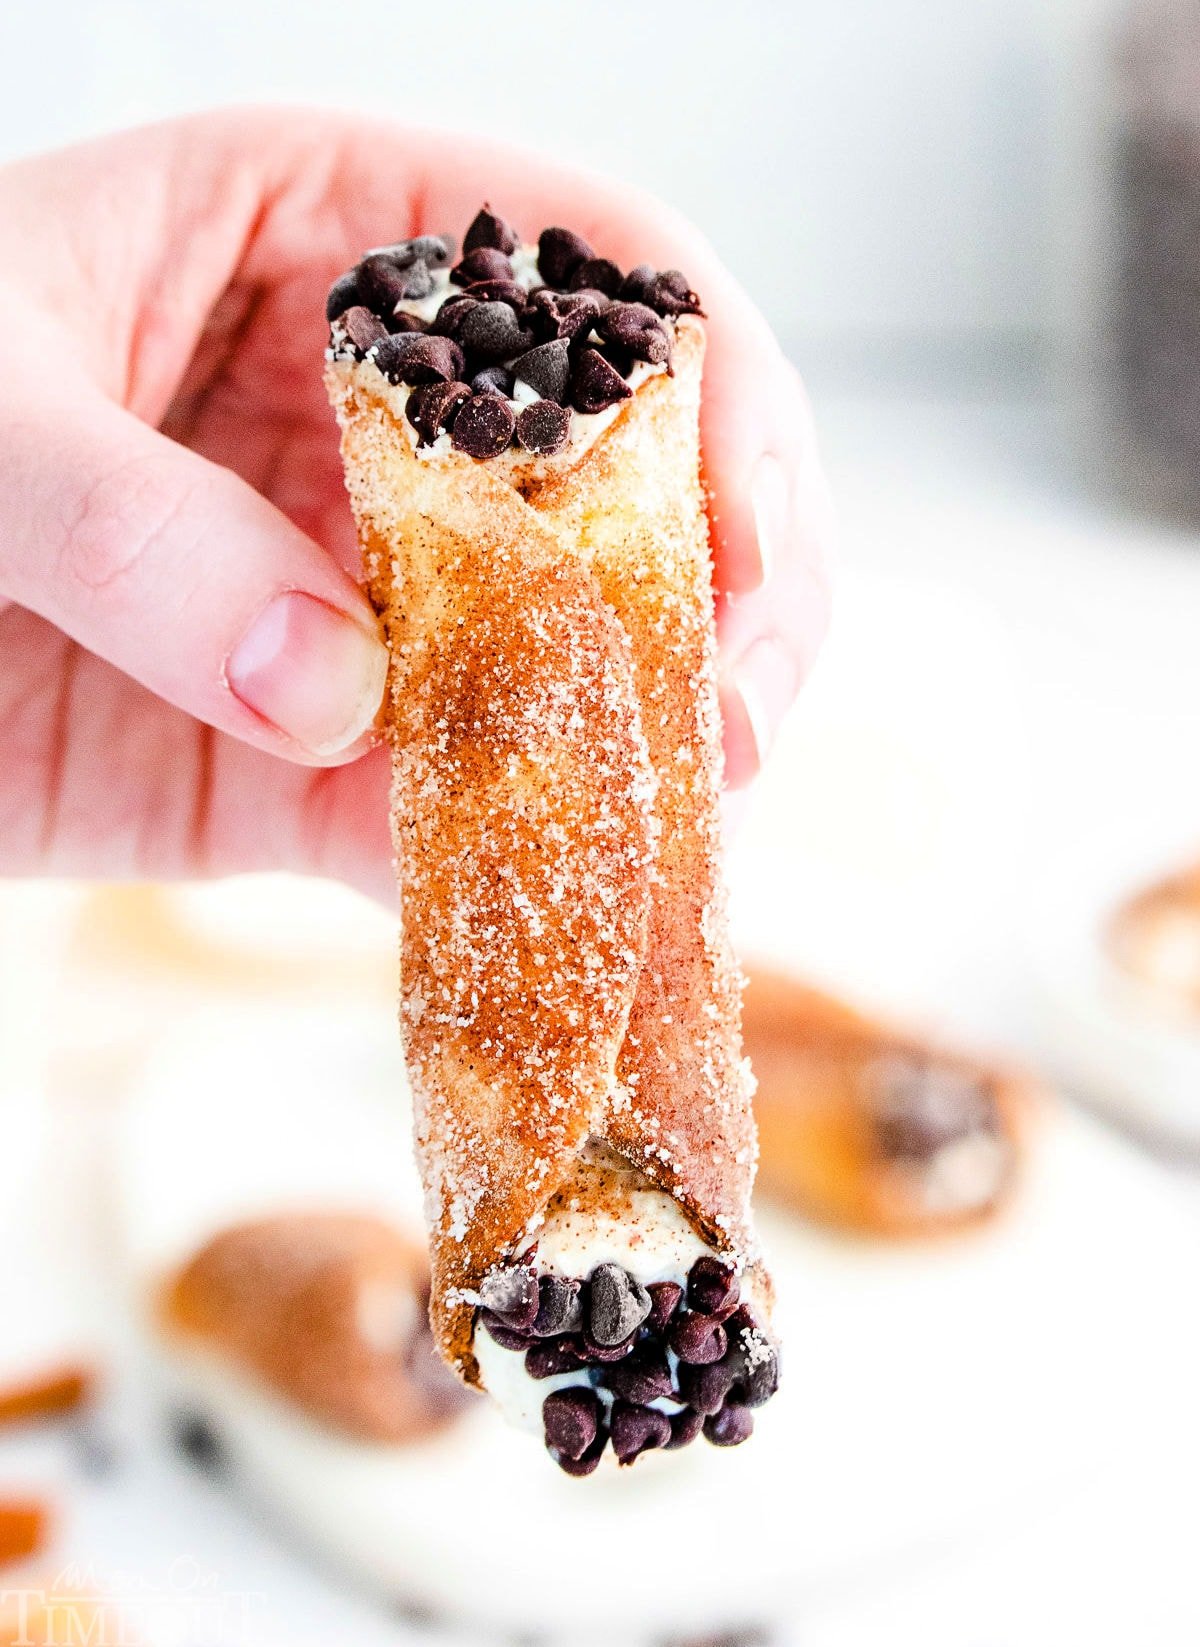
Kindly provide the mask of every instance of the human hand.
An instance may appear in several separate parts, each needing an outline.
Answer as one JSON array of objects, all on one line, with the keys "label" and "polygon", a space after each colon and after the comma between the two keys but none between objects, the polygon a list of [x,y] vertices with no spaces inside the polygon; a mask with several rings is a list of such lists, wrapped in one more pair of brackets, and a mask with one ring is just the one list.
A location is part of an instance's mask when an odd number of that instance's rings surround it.
[{"label": "human hand", "polygon": [[390,894],[385,761],[370,737],[383,689],[385,657],[374,618],[354,579],[358,556],[333,425],[321,380],[325,288],[368,245],[465,224],[486,197],[527,232],[547,222],[569,223],[615,260],[683,267],[709,314],[702,434],[716,553],[728,778],[747,783],[814,656],[827,620],[830,512],[802,390],[761,317],[700,235],[652,200],[488,142],[415,133],[312,111],[253,110],[195,116],[18,163],[0,172],[0,286],[11,322],[0,399],[0,871],[172,876],[282,867],[337,876],[376,894]]}]

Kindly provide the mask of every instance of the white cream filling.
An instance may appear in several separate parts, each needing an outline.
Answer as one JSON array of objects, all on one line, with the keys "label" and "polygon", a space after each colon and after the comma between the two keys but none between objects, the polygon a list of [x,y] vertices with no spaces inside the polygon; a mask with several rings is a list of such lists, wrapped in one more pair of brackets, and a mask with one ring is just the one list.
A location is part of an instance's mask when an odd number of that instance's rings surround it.
[{"label": "white cream filling", "polygon": [[681,1281],[699,1256],[715,1256],[714,1249],[699,1237],[673,1198],[653,1186],[640,1170],[621,1162],[601,1144],[586,1145],[582,1158],[616,1177],[620,1194],[596,1200],[588,1195],[586,1183],[563,1197],[532,1236],[523,1253],[536,1244],[536,1268],[540,1274],[585,1278],[601,1263],[611,1262],[619,1265],[644,1285],[667,1280]]},{"label": "white cream filling", "polygon": [[937,1151],[931,1162],[919,1172],[920,1200],[929,1211],[946,1213],[981,1209],[990,1204],[998,1194],[1011,1164],[1011,1146],[1005,1138],[995,1133],[978,1132],[947,1144]]},{"label": "white cream filling", "polygon": [[[698,1257],[718,1255],[694,1230],[674,1200],[604,1146],[592,1142],[583,1151],[584,1170],[577,1176],[575,1188],[559,1197],[518,1257],[536,1248],[533,1263],[538,1273],[585,1279],[602,1263],[617,1263],[644,1285],[668,1280],[685,1287],[688,1272]],[[542,1434],[542,1402],[555,1389],[591,1384],[585,1369],[536,1380],[526,1372],[523,1353],[502,1348],[482,1326],[475,1334],[474,1348],[484,1386],[511,1425]],[[600,1195],[590,1194],[586,1168],[590,1165],[603,1175],[604,1189]],[[668,1413],[679,1411],[679,1403],[663,1398],[651,1404]],[[674,1372],[675,1357],[667,1352]]]},{"label": "white cream filling", "polygon": [[519,1352],[503,1349],[482,1327],[475,1334],[474,1347],[483,1386],[499,1408],[508,1423],[517,1428],[541,1435],[542,1431],[542,1403],[553,1390],[589,1383],[585,1373],[570,1372],[539,1380],[533,1379],[525,1369],[523,1356]]}]

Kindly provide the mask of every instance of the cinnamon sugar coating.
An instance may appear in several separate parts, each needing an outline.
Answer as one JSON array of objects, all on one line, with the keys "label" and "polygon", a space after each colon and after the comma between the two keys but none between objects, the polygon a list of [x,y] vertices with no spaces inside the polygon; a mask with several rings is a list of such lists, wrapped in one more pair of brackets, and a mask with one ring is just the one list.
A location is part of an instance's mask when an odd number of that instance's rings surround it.
[{"label": "cinnamon sugar coating", "polygon": [[369,361],[330,360],[327,375],[372,595],[385,621],[393,658],[388,731],[393,753],[393,826],[402,911],[402,1016],[431,1235],[434,1331],[442,1351],[470,1383],[479,1379],[472,1346],[476,1300],[485,1276],[526,1242],[590,1138],[604,1141],[676,1200],[703,1239],[740,1266],[756,1263],[748,1211],[756,1148],[739,1027],[740,977],[729,945],[719,842],[720,749],[708,531],[700,486],[698,421],[703,329],[685,317],[675,331],[674,374],[646,377],[593,441],[546,458],[515,452],[484,466],[457,452],[417,453],[398,398]]}]

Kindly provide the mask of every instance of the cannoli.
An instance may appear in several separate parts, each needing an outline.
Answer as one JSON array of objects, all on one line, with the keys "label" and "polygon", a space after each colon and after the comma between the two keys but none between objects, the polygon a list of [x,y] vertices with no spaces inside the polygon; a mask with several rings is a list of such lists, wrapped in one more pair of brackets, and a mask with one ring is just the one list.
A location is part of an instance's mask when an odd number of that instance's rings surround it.
[{"label": "cannoli", "polygon": [[0,1382],[0,1424],[59,1416],[73,1412],[86,1403],[95,1388],[96,1378],[95,1370],[88,1366],[69,1362],[42,1368],[18,1379]]},{"label": "cannoli", "polygon": [[190,1342],[264,1384],[328,1429],[366,1441],[406,1442],[422,1438],[454,1420],[466,1395],[436,1357],[427,1325],[428,1269],[425,1253],[387,1222],[367,1215],[308,1212],[267,1218],[226,1228],[213,1238],[171,1277],[160,1295],[159,1321],[168,1338]]},{"label": "cannoli", "polygon": [[1147,989],[1167,1010],[1190,1019],[1200,1015],[1200,865],[1192,865],[1144,888],[1122,903],[1107,923],[1105,941],[1109,956],[1126,977]]},{"label": "cannoli", "polygon": [[392,821],[402,913],[401,1012],[430,1230],[434,1337],[465,1381],[486,1387],[514,1419],[541,1430],[553,1459],[571,1475],[589,1474],[610,1442],[619,1462],[705,1434],[716,1445],[740,1443],[779,1379],[768,1288],[748,1213],[756,1150],[721,872],[718,809],[720,766],[710,554],[699,472],[698,414],[704,339],[700,302],[679,271],[621,270],[568,230],[550,227],[529,247],[486,206],[470,225],[457,263],[446,240],[428,235],[369,253],[329,293],[327,376],[371,594],[383,618],[393,658],[386,727],[393,755]]},{"label": "cannoli", "polygon": [[745,1042],[758,1079],[756,1110],[761,1142],[760,1183],[765,1194],[822,1222],[867,1233],[901,1237],[933,1233],[982,1221],[1005,1203],[1016,1181],[1034,1086],[1026,1076],[941,1047],[872,1019],[843,1002],[781,973],[751,968],[745,1003]]}]

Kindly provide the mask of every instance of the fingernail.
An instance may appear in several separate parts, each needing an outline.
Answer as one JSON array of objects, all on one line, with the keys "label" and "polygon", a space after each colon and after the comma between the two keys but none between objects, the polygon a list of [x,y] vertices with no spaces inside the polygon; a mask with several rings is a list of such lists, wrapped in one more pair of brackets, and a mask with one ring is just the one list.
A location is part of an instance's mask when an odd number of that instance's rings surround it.
[{"label": "fingernail", "polygon": [[751,500],[759,562],[755,581],[739,592],[747,593],[768,582],[777,563],[779,548],[785,539],[790,527],[791,500],[788,479],[781,462],[771,454],[765,454],[759,459],[754,471],[751,487]]},{"label": "fingernail", "polygon": [[293,591],[279,595],[263,609],[227,659],[225,675],[230,688],[245,705],[315,756],[331,756],[349,748],[371,728],[381,703],[387,673],[387,652],[377,632],[310,594]]},{"label": "fingernail", "polygon": [[733,789],[750,781],[762,767],[786,713],[795,697],[799,682],[799,669],[790,652],[776,636],[759,636],[733,665],[724,695],[727,779]]}]

